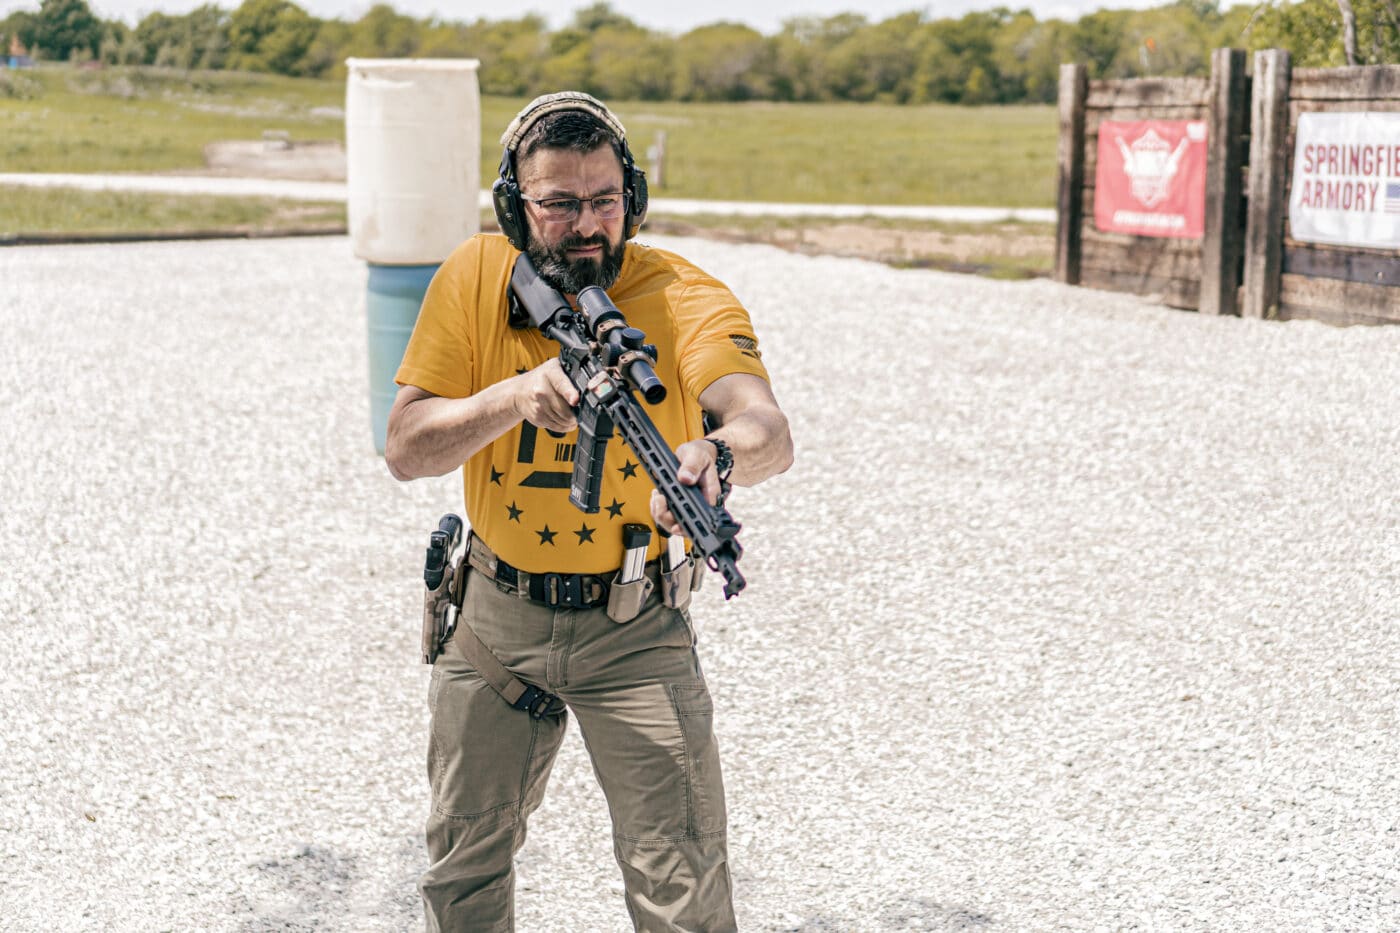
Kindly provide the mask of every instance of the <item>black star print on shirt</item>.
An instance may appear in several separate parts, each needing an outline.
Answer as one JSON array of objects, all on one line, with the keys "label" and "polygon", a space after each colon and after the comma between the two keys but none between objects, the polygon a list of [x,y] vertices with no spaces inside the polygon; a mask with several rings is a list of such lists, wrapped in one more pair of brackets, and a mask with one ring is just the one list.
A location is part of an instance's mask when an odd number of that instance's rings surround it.
[{"label": "black star print on shirt", "polygon": [[616,518],[620,517],[625,502],[620,502],[613,497],[612,503],[605,507],[611,518]]},{"label": "black star print on shirt", "polygon": [[499,486],[502,485],[501,480],[504,474],[500,471],[498,471],[492,464],[490,474],[490,482]]},{"label": "black star print on shirt", "polygon": [[520,517],[523,513],[523,510],[517,507],[514,501],[507,507],[509,514],[509,519],[518,523],[520,522]]},{"label": "black star print on shirt", "polygon": [[619,472],[623,474],[624,479],[635,477],[639,465],[634,463],[627,459],[623,467],[619,468]]},{"label": "black star print on shirt", "polygon": [[596,529],[590,528],[584,523],[579,530],[572,532],[579,537],[579,543],[581,544],[586,542],[593,543],[593,534]]},{"label": "black star print on shirt", "polygon": [[541,537],[541,545],[546,544],[555,545],[553,540],[557,532],[550,530],[546,524],[542,530],[534,532]]}]

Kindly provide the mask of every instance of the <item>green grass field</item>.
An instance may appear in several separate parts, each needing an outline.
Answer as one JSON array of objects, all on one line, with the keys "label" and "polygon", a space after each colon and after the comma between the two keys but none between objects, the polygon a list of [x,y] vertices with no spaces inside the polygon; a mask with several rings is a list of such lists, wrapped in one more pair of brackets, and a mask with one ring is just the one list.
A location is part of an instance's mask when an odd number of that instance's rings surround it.
[{"label": "green grass field", "polygon": [[622,104],[617,107],[640,159],[658,130],[666,129],[668,156],[664,194],[681,197],[831,203],[1047,206],[1054,204],[1057,116],[1049,107],[965,108],[946,106],[897,107],[887,104]]},{"label": "green grass field", "polygon": [[[1053,205],[1056,164],[1056,111],[1048,106],[963,108],[947,106],[904,107],[866,104],[693,104],[610,101],[626,125],[639,162],[661,129],[667,132],[666,184],[655,193],[671,197],[835,203],[976,205],[1044,207]],[[0,172],[175,172],[203,167],[203,146],[216,140],[260,140],[264,131],[284,131],[297,141],[343,139],[344,82],[234,73],[121,68],[78,70],[68,66],[48,66],[23,73],[37,97],[7,97],[0,85]],[[482,182],[492,180],[499,158],[498,135],[524,100],[487,97],[482,99]]]},{"label": "green grass field", "polygon": [[296,139],[342,139],[343,121],[336,109],[343,105],[344,91],[326,83],[238,73],[206,72],[185,73],[153,68],[115,68],[85,72],[66,66],[47,66],[23,73],[43,86],[41,95],[28,99],[0,99],[0,169],[13,172],[168,172],[203,167],[203,147],[210,142],[231,139],[260,139],[264,130],[288,131]]},{"label": "green grass field", "polygon": [[105,234],[157,233],[183,233],[225,230],[239,233],[343,228],[347,219],[345,205],[330,203],[304,203],[265,198],[219,197],[16,187],[0,185],[0,242],[31,234],[101,236]]}]

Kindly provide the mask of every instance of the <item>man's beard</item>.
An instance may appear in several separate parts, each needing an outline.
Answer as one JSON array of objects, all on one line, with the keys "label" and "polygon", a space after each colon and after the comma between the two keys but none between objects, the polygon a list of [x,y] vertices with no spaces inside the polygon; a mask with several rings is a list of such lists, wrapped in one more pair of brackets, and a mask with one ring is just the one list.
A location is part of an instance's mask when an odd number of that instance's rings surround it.
[{"label": "man's beard", "polygon": [[[541,277],[554,288],[564,294],[576,294],[584,288],[595,285],[605,290],[613,285],[620,273],[625,251],[625,243],[613,245],[602,232],[590,237],[566,236],[552,247],[544,245],[534,235],[529,238],[527,252]],[[582,257],[571,261],[567,256],[567,250],[590,247],[594,245],[603,247],[600,259]]]}]

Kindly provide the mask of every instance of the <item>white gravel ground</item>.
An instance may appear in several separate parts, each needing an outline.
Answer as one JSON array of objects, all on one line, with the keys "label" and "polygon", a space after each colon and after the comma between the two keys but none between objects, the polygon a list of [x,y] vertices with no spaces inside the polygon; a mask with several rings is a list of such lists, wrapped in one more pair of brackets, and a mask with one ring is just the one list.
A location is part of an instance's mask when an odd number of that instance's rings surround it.
[{"label": "white gravel ground", "polygon": [[[1394,930],[1400,927],[1399,622],[1400,532],[1395,453],[1400,444],[1400,331],[1207,318],[1047,282],[1007,283],[658,236],[731,283],[752,309],[800,450],[791,473],[734,497],[751,588],[727,605],[711,582],[696,609],[725,752],[738,915],[745,930]],[[369,446],[362,268],[344,239],[0,249],[0,893],[0,930],[398,931],[420,927],[414,880],[424,866],[426,669],[415,660],[425,532],[458,500],[457,477],[397,485]],[[602,802],[576,735],[565,749],[519,865],[521,931],[619,931],[627,928]]]}]

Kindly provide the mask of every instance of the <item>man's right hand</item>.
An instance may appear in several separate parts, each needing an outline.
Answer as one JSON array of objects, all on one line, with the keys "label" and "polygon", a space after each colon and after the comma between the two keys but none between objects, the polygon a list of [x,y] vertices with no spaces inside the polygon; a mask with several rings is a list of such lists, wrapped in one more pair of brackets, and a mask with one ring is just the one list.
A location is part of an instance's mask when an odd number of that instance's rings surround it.
[{"label": "man's right hand", "polygon": [[574,410],[580,395],[564,373],[559,358],[553,358],[532,370],[494,384],[467,398],[439,397],[415,385],[402,385],[389,416],[386,444],[386,462],[393,477],[402,481],[420,477],[443,475],[461,466],[466,460],[525,419],[539,428],[564,434],[577,426]]},{"label": "man's right hand", "polygon": [[565,374],[559,359],[555,357],[518,377],[519,385],[516,395],[516,408],[521,417],[541,429],[567,433],[577,427],[575,409],[579,402],[579,392]]}]

